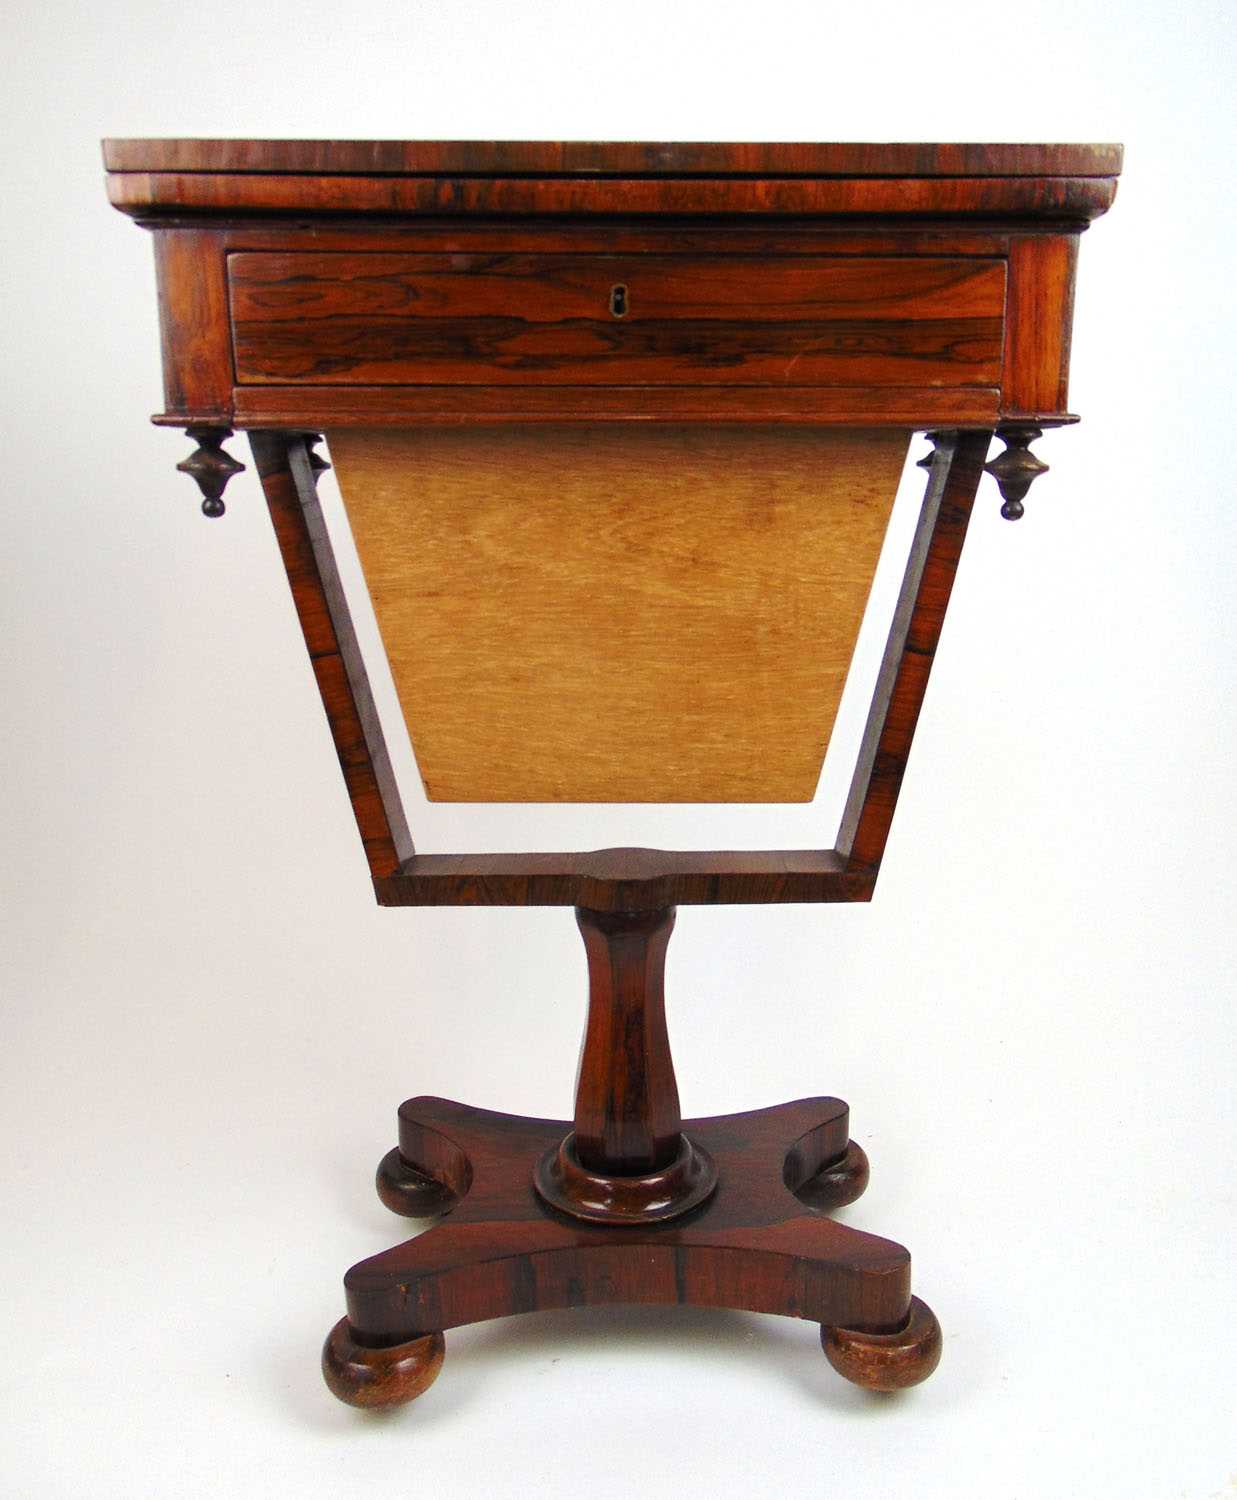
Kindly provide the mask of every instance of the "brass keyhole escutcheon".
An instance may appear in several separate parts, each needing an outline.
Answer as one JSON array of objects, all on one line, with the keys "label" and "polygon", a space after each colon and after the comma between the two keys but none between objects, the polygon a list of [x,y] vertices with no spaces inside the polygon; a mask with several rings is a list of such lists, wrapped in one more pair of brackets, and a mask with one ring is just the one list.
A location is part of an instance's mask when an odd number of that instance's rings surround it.
[{"label": "brass keyhole escutcheon", "polygon": [[620,318],[626,315],[628,311],[628,293],[626,284],[619,283],[612,286],[610,294],[610,311],[614,317]]}]

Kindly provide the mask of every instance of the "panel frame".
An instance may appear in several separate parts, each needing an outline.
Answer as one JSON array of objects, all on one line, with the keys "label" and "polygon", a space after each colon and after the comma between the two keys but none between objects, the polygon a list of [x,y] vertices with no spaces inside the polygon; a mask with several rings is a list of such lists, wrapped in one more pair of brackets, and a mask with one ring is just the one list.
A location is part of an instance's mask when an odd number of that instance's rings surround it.
[{"label": "panel frame", "polygon": [[563,853],[417,854],[413,847],[338,568],[318,501],[310,435],[277,431],[250,432],[250,440],[307,647],[363,843],[377,900],[385,906],[484,905],[570,905],[629,912],[679,904],[750,904],[866,901],[873,895],[992,431],[933,431],[926,487],[835,848],[815,850],[681,851],[626,849]]},{"label": "panel frame", "polygon": [[[1074,262],[1080,225],[917,223],[894,227],[887,221],[788,220],[757,230],[751,223],[688,221],[614,223],[603,228],[586,220],[495,223],[425,219],[400,224],[329,220],[311,226],[193,215],[153,221],[166,404],[151,420],[162,426],[212,425],[250,430],[319,431],[331,425],[385,426],[418,423],[620,421],[800,422],[825,425],[988,430],[1012,419],[1049,428],[1078,420],[1065,406]],[[231,255],[250,253],[288,254],[308,248],[318,253],[546,255],[573,254],[920,258],[1006,261],[1007,270],[1001,383],[985,385],[865,384],[852,380],[812,386],[780,382],[727,385],[625,383],[545,386],[533,377],[526,384],[338,385],[295,382],[250,385],[237,381],[226,266]]]}]

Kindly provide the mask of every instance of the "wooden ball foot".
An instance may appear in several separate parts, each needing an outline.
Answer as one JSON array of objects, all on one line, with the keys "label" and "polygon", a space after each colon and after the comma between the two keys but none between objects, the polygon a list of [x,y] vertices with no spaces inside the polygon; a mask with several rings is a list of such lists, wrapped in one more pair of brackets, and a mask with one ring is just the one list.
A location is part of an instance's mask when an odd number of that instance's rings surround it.
[{"label": "wooden ball foot", "polygon": [[867,1188],[870,1175],[869,1163],[865,1151],[855,1142],[850,1140],[844,1155],[822,1168],[817,1174],[794,1189],[796,1195],[807,1207],[828,1212],[856,1201]]},{"label": "wooden ball foot", "polygon": [[443,1184],[410,1166],[402,1157],[397,1147],[382,1158],[376,1173],[376,1187],[379,1198],[390,1210],[400,1215],[415,1218],[434,1217],[448,1212],[457,1203],[457,1195]]},{"label": "wooden ball foot", "polygon": [[918,1298],[912,1297],[907,1322],[897,1331],[879,1333],[845,1328],[821,1326],[821,1342],[830,1364],[847,1379],[869,1390],[889,1392],[911,1387],[927,1379],[937,1367],[942,1353],[942,1338],[939,1323],[930,1308]]},{"label": "wooden ball foot", "polygon": [[406,1342],[386,1347],[374,1348],[356,1343],[348,1318],[343,1318],[332,1329],[323,1347],[322,1368],[327,1386],[338,1399],[352,1406],[374,1410],[390,1409],[410,1402],[423,1393],[437,1377],[445,1355],[445,1341],[441,1332],[433,1332]]}]

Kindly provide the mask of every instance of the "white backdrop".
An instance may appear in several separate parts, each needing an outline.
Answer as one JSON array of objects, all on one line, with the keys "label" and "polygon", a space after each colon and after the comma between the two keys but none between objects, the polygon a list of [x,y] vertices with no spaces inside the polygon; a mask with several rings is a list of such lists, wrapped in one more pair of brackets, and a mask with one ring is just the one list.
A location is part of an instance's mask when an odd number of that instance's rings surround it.
[{"label": "white backdrop", "polygon": [[[1231,287],[1233,14],[1218,4],[883,5],[661,3],[218,4],[205,11],[141,1],[102,7],[10,0],[6,92],[3,644],[3,1278],[8,1356],[0,1369],[0,1492],[17,1497],[476,1495],[715,1496],[785,1492],[863,1497],[1210,1497],[1232,1493],[1232,1074],[1234,738]],[[186,441],[145,423],[161,401],[149,240],[106,206],[97,142],[102,134],[627,139],[1112,140],[1128,144],[1118,203],[1082,240],[1071,403],[1085,421],[1039,445],[1051,467],[1015,528],[985,484],[877,896],[870,908],[683,909],[669,959],[670,1016],[686,1113],[740,1109],[822,1091],[847,1097],[874,1179],[847,1220],[904,1241],[948,1338],[939,1374],[908,1397],[881,1403],[844,1384],[824,1363],[813,1326],[739,1314],[619,1309],[516,1319],[450,1334],[444,1373],[428,1396],[388,1421],[335,1404],[319,1383],[317,1344],[342,1310],[341,1271],[400,1235],[369,1185],[402,1097],[426,1090],[521,1113],[567,1112],[584,1002],[583,951],[567,911],[377,910],[252,472],[232,484],[227,520],[207,524],[176,464]]]}]

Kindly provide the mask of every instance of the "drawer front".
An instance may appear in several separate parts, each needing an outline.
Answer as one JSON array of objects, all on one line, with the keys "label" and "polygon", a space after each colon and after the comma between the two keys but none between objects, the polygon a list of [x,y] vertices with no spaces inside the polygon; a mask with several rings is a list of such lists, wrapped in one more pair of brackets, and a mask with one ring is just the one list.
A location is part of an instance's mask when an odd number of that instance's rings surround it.
[{"label": "drawer front", "polygon": [[236,379],[241,385],[652,385],[894,386],[909,387],[993,386],[1000,382],[1006,263],[999,259],[834,256],[762,257],[704,255],[294,253],[237,252],[227,258]]}]

